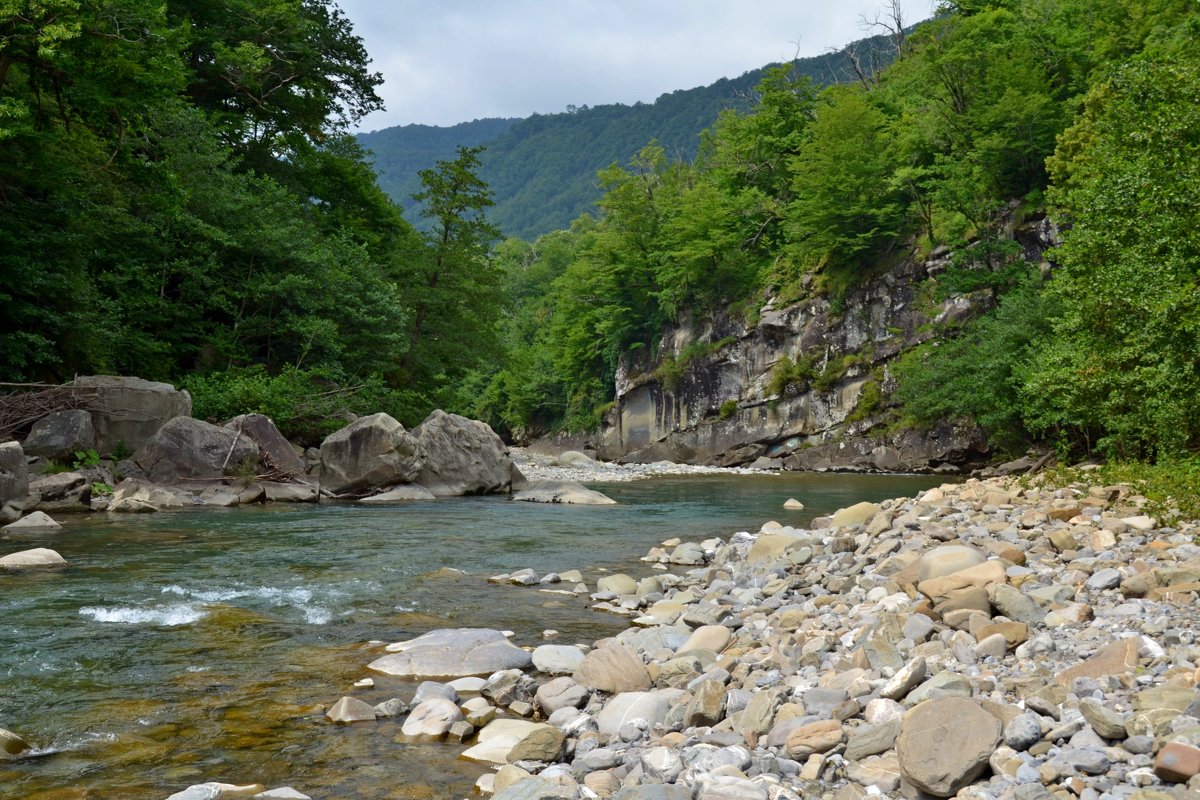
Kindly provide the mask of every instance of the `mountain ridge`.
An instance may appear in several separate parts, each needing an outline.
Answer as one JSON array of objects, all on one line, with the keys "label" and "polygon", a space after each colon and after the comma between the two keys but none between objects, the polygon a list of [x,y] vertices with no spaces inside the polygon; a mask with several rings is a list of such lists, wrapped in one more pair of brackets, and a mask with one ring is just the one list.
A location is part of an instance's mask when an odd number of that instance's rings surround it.
[{"label": "mountain ridge", "polygon": [[[479,173],[493,191],[495,204],[488,216],[506,235],[531,240],[542,234],[568,227],[579,215],[591,211],[600,195],[595,173],[614,163],[625,164],[653,139],[672,156],[687,161],[697,156],[701,133],[712,125],[723,110],[747,110],[753,103],[754,89],[768,70],[783,64],[773,63],[732,78],[722,78],[707,85],[663,93],[651,103],[568,106],[568,111],[517,118],[483,118],[446,127],[413,124],[357,134],[358,142],[373,154],[380,187],[404,208],[407,217],[421,228],[420,208],[410,196],[419,190],[418,170],[432,167],[436,161],[453,159],[457,146],[485,146]],[[805,75],[820,85],[857,80],[850,53],[858,53],[866,63],[886,64],[891,40],[883,36],[865,38],[837,51],[788,61],[797,75]]]}]

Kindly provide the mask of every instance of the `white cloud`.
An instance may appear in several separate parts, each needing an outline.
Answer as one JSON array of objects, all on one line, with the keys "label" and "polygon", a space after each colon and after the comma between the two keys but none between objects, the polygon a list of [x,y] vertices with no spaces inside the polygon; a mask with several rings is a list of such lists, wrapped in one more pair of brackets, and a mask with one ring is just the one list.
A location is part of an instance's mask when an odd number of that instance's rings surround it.
[{"label": "white cloud", "polygon": [[[817,55],[866,35],[860,25],[863,16],[874,18],[883,0],[844,0],[830,3],[804,0],[468,0],[337,0],[354,24],[385,83],[380,91],[388,110],[371,115],[359,126],[365,130],[415,123],[445,125],[485,117],[517,117],[562,111],[568,105],[651,102],[663,93],[700,86],[794,56]],[[909,23],[932,14],[932,0],[900,0]]]}]

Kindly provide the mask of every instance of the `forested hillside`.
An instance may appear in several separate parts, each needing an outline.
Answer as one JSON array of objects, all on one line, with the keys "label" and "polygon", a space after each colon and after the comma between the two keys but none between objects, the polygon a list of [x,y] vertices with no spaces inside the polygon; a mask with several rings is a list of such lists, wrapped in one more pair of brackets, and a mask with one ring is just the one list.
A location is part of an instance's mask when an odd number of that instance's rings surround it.
[{"label": "forested hillside", "polygon": [[[778,308],[806,298],[823,298],[833,320],[848,290],[908,259],[952,252],[948,269],[917,288],[930,301],[983,292],[995,309],[976,321],[938,327],[932,342],[883,368],[856,415],[858,429],[888,430],[958,417],[978,420],[995,441],[1015,452],[1036,441],[1068,452],[1159,459],[1194,453],[1200,445],[1197,356],[1200,352],[1200,77],[1200,13],[1186,0],[960,0],[900,41],[896,63],[870,80],[825,88],[782,67],[766,71],[750,109],[725,111],[706,135],[696,160],[681,160],[661,145],[648,145],[633,160],[602,170],[600,212],[530,243],[511,239],[498,250],[512,293],[504,336],[510,355],[492,376],[475,411],[514,430],[596,427],[634,363],[658,364],[651,378],[668,394],[694,360],[727,346],[727,341],[697,341],[681,352],[661,337],[665,327],[681,320],[732,316],[753,328],[763,307]],[[818,344],[776,364],[767,395],[834,388],[862,353],[832,354]],[[1011,228],[1044,214],[1057,224],[1063,240],[1046,265],[1024,262]]]},{"label": "forested hillside", "polygon": [[479,218],[490,199],[474,176],[475,154],[467,150],[416,175],[429,206],[431,235],[421,236],[377,186],[363,152],[348,131],[363,115],[381,106],[367,55],[345,16],[328,0],[205,3],[110,0],[100,3],[49,0],[37,3],[5,3],[0,14],[0,381],[60,381],[78,373],[105,372],[181,382],[194,390],[198,413],[222,416],[256,409],[273,413],[290,432],[316,435],[336,411],[388,409],[410,421],[445,400],[437,395],[489,355],[494,305],[479,298],[493,296],[499,277],[486,253],[495,232]]},{"label": "forested hillside", "polygon": [[[446,128],[413,125],[360,134],[357,140],[373,154],[381,188],[417,218],[412,195],[418,191],[416,170],[453,156],[455,146],[483,146],[480,173],[495,195],[495,206],[488,217],[507,235],[528,239],[566,227],[581,214],[593,211],[601,193],[595,174],[604,167],[626,162],[653,139],[674,159],[691,160],[698,151],[701,132],[713,125],[722,110],[747,110],[756,102],[755,89],[764,76],[766,67],[705,86],[664,94],[651,104],[580,106],[558,114],[536,114],[523,120],[479,120]],[[790,68],[793,77],[808,77],[818,86],[857,80],[854,61],[863,72],[873,72],[891,60],[890,37],[880,36],[853,43],[839,52],[795,60]]]}]

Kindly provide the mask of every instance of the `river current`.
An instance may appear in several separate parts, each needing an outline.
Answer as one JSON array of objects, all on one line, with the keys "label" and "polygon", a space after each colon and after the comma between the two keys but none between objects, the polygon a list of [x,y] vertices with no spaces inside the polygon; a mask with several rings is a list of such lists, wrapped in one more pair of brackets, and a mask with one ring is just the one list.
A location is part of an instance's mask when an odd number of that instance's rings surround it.
[{"label": "river current", "polygon": [[[797,526],[852,502],[910,495],[941,481],[935,477],[789,474],[756,476],[708,475],[593,486],[620,502],[608,507],[541,506],[487,496],[390,506],[330,505],[202,509],[147,515],[64,517],[60,533],[0,535],[0,554],[47,546],[61,552],[71,566],[61,573],[0,575],[0,727],[16,732],[38,748],[32,757],[0,764],[0,800],[158,800],[188,785],[208,780],[293,786],[315,798],[466,798],[483,767],[457,760],[461,746],[398,743],[400,721],[339,727],[329,724],[317,708],[350,693],[371,703],[411,697],[415,684],[376,675],[374,689],[352,689],[380,648],[369,641],[400,641],[438,627],[491,627],[514,631],[517,645],[543,644],[543,630],[558,630],[554,643],[590,642],[626,628],[626,620],[590,610],[585,599],[486,583],[486,576],[528,567],[542,573],[581,568],[590,587],[605,569],[643,575],[650,572],[638,558],[668,537],[696,540],[756,529],[769,518]],[[782,510],[789,496],[805,502],[805,512]]]}]

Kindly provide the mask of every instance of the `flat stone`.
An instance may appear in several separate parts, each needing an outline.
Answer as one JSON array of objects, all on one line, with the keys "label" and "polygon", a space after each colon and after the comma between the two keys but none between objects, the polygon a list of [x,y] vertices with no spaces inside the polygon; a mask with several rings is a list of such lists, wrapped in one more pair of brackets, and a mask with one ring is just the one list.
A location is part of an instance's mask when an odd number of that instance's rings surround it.
[{"label": "flat stone", "polygon": [[905,697],[906,704],[915,705],[930,700],[954,697],[971,697],[971,685],[969,679],[959,674],[947,671],[942,671],[917,687]]},{"label": "flat stone", "polygon": [[1017,588],[1005,583],[1001,583],[993,586],[989,593],[989,600],[1002,615],[1010,619],[1028,626],[1035,626],[1041,624],[1045,616],[1045,612],[1034,599]]},{"label": "flat stone", "polygon": [[1105,739],[1122,740],[1128,736],[1125,727],[1125,717],[1097,700],[1089,697],[1080,701],[1079,707],[1086,721],[1097,734]]},{"label": "flat stone", "polygon": [[541,480],[531,483],[523,489],[513,494],[511,500],[519,502],[532,502],[552,504],[577,505],[615,505],[616,501],[597,491],[589,489],[574,481]]},{"label": "flat stone", "polygon": [[531,761],[549,763],[557,761],[562,756],[565,740],[565,733],[554,726],[536,726],[510,750],[507,756],[508,762]]},{"label": "flat stone", "polygon": [[459,757],[472,762],[491,764],[507,764],[509,754],[516,745],[537,728],[550,726],[523,720],[499,718],[488,724],[479,731],[476,744],[462,753]]},{"label": "flat stone", "polygon": [[905,779],[921,790],[938,797],[949,797],[973,781],[987,769],[990,758],[1001,740],[1002,728],[999,720],[968,698],[948,697],[920,703],[904,716],[896,747],[901,771]]},{"label": "flat stone", "polygon": [[1159,709],[1170,709],[1182,712],[1198,700],[1200,696],[1194,688],[1174,686],[1159,686],[1145,689],[1134,695],[1132,699],[1133,711],[1138,712]]},{"label": "flat stone", "polygon": [[901,700],[925,680],[927,668],[926,658],[918,657],[911,660],[880,688],[880,697],[892,700]]},{"label": "flat stone", "polygon": [[585,657],[584,652],[578,647],[567,645],[542,645],[534,649],[532,656],[533,666],[540,672],[553,675],[564,675],[573,673]]},{"label": "flat stone", "polygon": [[526,669],[533,664],[529,653],[512,645],[502,633],[492,629],[436,629],[411,640],[390,645],[386,649],[390,654],[371,662],[368,667],[379,672],[404,677],[459,677],[477,675],[489,675],[497,671],[511,669]]},{"label": "flat stone", "polygon": [[577,683],[588,688],[615,694],[640,691],[650,688],[652,682],[649,674],[640,656],[629,646],[619,642],[613,642],[607,646],[593,650],[586,654],[572,676]]},{"label": "flat stone", "polygon": [[1085,582],[1085,588],[1091,591],[1102,591],[1118,587],[1121,582],[1121,575],[1120,571],[1114,568],[1106,568],[1095,571]]},{"label": "flat stone", "polygon": [[1085,661],[1060,672],[1054,680],[1069,689],[1077,677],[1097,678],[1131,673],[1138,666],[1138,640],[1134,638],[1126,638],[1101,647],[1096,653]]},{"label": "flat stone", "polygon": [[366,721],[375,721],[377,716],[373,707],[360,699],[348,696],[344,696],[340,699],[327,711],[326,716],[330,721],[340,724],[347,724]]},{"label": "flat stone", "polygon": [[980,549],[965,545],[944,545],[933,549],[923,554],[917,563],[918,581],[925,581],[933,578],[942,577],[985,562],[987,557]]},{"label": "flat stone", "polygon": [[821,720],[798,727],[788,735],[785,748],[790,758],[799,760],[806,759],[814,753],[824,753],[834,748],[844,740],[845,734],[842,724],[836,720]]},{"label": "flat stone", "polygon": [[849,737],[844,755],[847,760],[856,761],[891,750],[894,746],[901,728],[901,720],[897,718],[880,725],[862,725],[852,731]]},{"label": "flat stone", "polygon": [[380,493],[361,498],[358,502],[368,504],[386,504],[415,501],[432,501],[437,499],[433,493],[418,484],[402,484],[393,486]]}]

